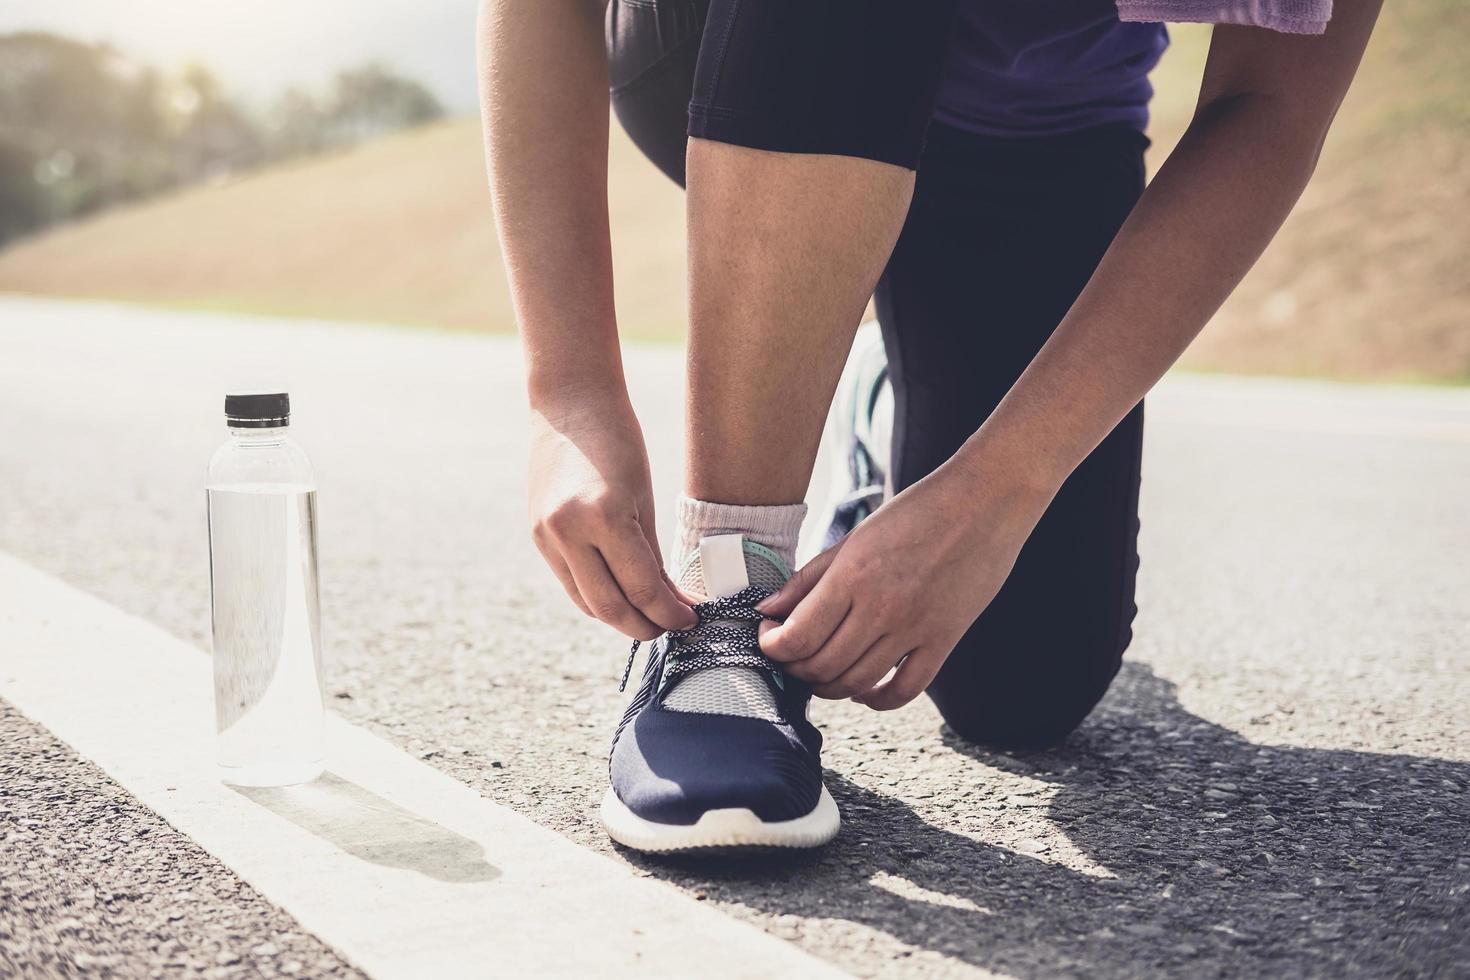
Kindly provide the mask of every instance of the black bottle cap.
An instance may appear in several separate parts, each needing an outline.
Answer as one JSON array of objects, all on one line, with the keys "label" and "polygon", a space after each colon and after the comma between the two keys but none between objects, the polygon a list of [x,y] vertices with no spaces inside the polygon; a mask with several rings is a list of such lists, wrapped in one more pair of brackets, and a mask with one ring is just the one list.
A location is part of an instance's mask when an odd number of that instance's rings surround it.
[{"label": "black bottle cap", "polygon": [[283,392],[273,393],[248,393],[226,394],[224,408],[228,427],[236,428],[264,428],[285,426],[289,424],[290,410],[289,395]]}]

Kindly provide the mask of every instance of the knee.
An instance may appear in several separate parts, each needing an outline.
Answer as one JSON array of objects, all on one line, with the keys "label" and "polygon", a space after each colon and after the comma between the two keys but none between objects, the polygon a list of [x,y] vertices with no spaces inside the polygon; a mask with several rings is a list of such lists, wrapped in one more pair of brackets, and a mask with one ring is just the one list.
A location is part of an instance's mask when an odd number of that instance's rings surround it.
[{"label": "knee", "polygon": [[992,696],[975,697],[965,704],[940,704],[940,712],[946,723],[954,733],[967,741],[987,747],[1016,750],[1043,749],[1059,744],[1078,727],[1094,705],[1063,704],[1054,692],[1045,696],[1018,696],[1013,692],[1002,692]]},{"label": "knee", "polygon": [[1078,728],[1104,695],[1120,665],[1122,650],[1109,650],[1093,656],[1040,657],[998,661],[995,657],[967,665],[962,660],[954,676],[946,677],[948,666],[928,691],[947,724],[961,738],[980,745],[1004,749],[1041,749],[1059,744]]}]

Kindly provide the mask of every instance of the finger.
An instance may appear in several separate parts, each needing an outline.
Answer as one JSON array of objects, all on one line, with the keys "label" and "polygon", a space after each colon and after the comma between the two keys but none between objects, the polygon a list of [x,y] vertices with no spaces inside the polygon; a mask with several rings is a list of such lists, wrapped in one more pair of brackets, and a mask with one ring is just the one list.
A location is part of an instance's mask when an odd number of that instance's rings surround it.
[{"label": "finger", "polygon": [[859,608],[853,608],[829,638],[807,658],[791,664],[786,671],[792,675],[814,684],[826,684],[835,680],[856,663],[881,635],[881,631]]},{"label": "finger", "polygon": [[552,571],[570,598],[580,611],[591,618],[596,618],[582,598],[569,568],[559,552],[552,547],[543,545],[539,537],[534,540],[537,547],[547,565]]},{"label": "finger", "polygon": [[902,660],[905,647],[897,637],[884,635],[871,645],[850,667],[834,680],[814,687],[813,693],[820,697],[830,699],[853,698],[867,694]]},{"label": "finger", "polygon": [[629,530],[600,543],[599,548],[625,599],[648,620],[666,629],[682,629],[692,627],[696,621],[695,612],[669,588],[661,564],[646,538],[636,530]]},{"label": "finger", "polygon": [[578,590],[594,618],[614,627],[626,635],[641,640],[653,639],[664,632],[630,604],[619,588],[600,552],[590,547],[582,547],[570,550],[564,554]]},{"label": "finger", "polygon": [[[638,504],[638,515],[637,519],[646,541],[656,560],[663,554],[657,534],[654,504],[651,493],[645,497],[641,497]],[[662,561],[659,560],[660,569],[663,570]]]},{"label": "finger", "polygon": [[761,649],[774,661],[792,662],[804,659],[819,649],[838,628],[848,614],[851,605],[848,590],[832,576],[825,576],[817,587],[807,594],[790,615],[780,624],[763,623],[759,635]]},{"label": "finger", "polygon": [[[640,502],[638,512],[638,520],[651,551],[655,558],[663,554],[657,535],[654,506],[651,495]],[[703,601],[703,597],[697,596],[684,589],[671,577],[661,561],[659,561],[660,575],[665,585],[681,604],[691,607]],[[697,615],[693,620],[697,622]]]},{"label": "finger", "polygon": [[880,684],[868,693],[853,699],[873,709],[881,711],[892,710],[908,703],[925,691],[942,665],[943,657],[934,654],[930,649],[924,648],[909,652],[892,677]]},{"label": "finger", "polygon": [[779,618],[784,618],[794,610],[798,604],[818,583],[836,556],[841,542],[815,557],[800,569],[777,592],[756,604],[757,611]]}]

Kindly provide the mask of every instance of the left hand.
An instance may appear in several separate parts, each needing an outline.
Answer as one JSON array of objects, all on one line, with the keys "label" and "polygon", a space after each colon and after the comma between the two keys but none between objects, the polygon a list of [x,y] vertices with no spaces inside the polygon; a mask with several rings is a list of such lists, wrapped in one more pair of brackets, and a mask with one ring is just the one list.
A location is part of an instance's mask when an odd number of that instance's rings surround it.
[{"label": "left hand", "polygon": [[881,711],[907,704],[927,688],[954,647],[1004,583],[1019,551],[1046,504],[1033,495],[985,485],[942,467],[877,510],[844,540],[807,563],[782,589],[756,607],[762,612],[785,619],[783,623],[763,622],[760,634],[761,649],[772,659],[787,664],[787,673],[813,684],[814,694],[826,698],[849,698]]}]

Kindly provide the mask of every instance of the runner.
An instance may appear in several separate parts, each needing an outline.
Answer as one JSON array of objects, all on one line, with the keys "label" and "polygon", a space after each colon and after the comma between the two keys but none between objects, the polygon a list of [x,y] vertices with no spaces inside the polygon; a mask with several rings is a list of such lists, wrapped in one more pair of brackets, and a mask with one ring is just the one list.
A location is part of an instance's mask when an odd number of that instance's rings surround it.
[{"label": "runner", "polygon": [[[615,840],[647,851],[819,846],[838,831],[838,810],[821,783],[820,734],[806,719],[811,695],[894,709],[927,692],[956,733],[985,745],[1037,747],[1063,738],[1091,711],[1117,672],[1133,622],[1142,400],[1249,269],[1301,194],[1373,27],[1381,0],[1201,0],[953,0],[913,5],[851,0],[483,0],[483,92],[492,189],[526,354],[532,407],[531,516],[539,549],[581,610],[651,645],[642,681],[615,736],[603,819]],[[660,560],[647,456],[622,375],[614,310],[606,190],[608,83],[617,117],[650,159],[688,190],[690,287],[686,468],[669,575]],[[867,300],[876,299],[887,362],[868,363],[848,397],[855,487],[834,520],[836,543],[792,575],[817,441]],[[1161,19],[1217,21],[1195,116],[1183,139],[1145,190],[1149,74],[1168,41]],[[891,425],[872,418],[891,398]]]}]

